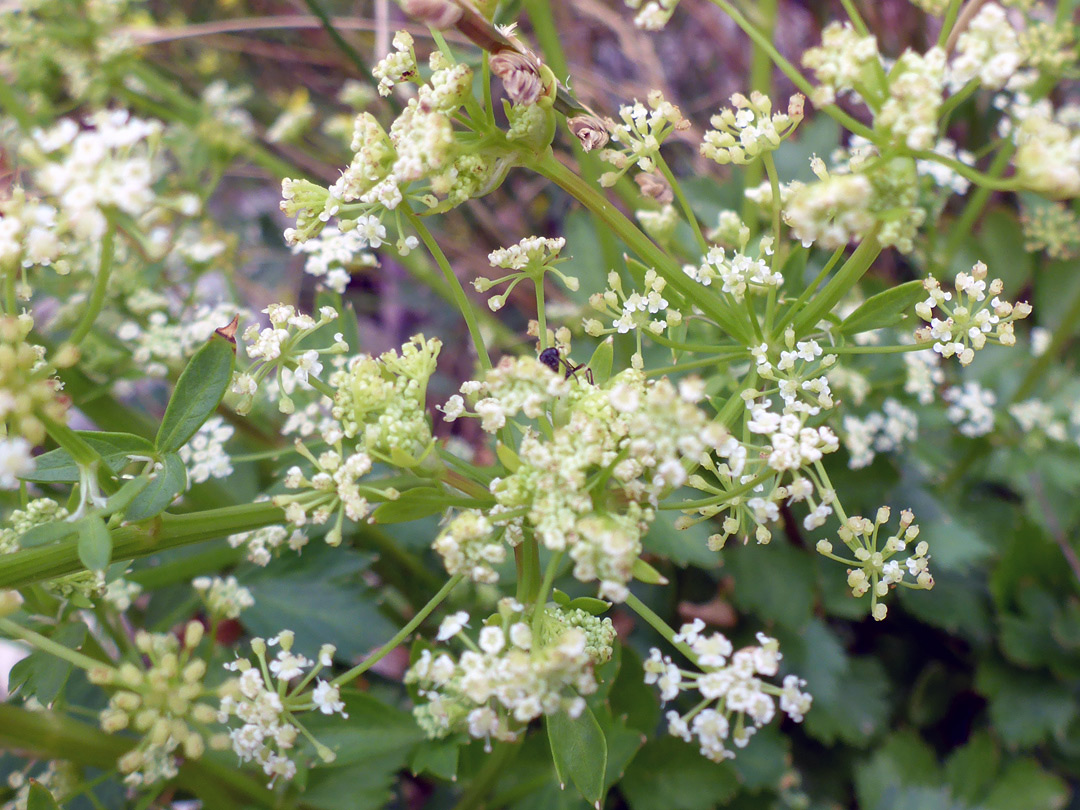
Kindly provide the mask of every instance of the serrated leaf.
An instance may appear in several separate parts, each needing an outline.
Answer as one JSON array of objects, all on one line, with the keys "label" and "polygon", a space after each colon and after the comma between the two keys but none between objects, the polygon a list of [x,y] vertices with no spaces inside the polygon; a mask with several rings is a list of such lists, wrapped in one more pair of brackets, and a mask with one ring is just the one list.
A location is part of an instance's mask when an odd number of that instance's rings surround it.
[{"label": "serrated leaf", "polygon": [[168,508],[177,495],[184,491],[187,485],[187,473],[185,465],[177,453],[168,453],[163,460],[163,467],[146,488],[133,500],[124,513],[124,520],[128,522],[136,522],[152,518]]},{"label": "serrated leaf", "polygon": [[112,540],[111,535],[102,518],[98,516],[88,516],[77,523],[78,537],[77,551],[80,560],[87,569],[94,571],[103,571],[109,564],[112,552]]},{"label": "serrated leaf", "polygon": [[638,753],[619,786],[631,810],[715,810],[723,805],[736,794],[738,783],[734,770],[729,763],[717,764],[702,757],[697,748],[671,736],[664,736],[645,745]]},{"label": "serrated leaf", "polygon": [[47,789],[38,782],[30,779],[26,810],[60,810],[59,806]]},{"label": "serrated leaf", "polygon": [[[154,455],[154,446],[149,440],[133,434],[98,431],[75,431],[76,434],[100,456],[111,472],[117,472],[127,464],[129,455]],[[79,481],[79,468],[69,452],[60,447],[39,456],[35,459],[35,468],[33,472],[20,478],[26,481],[40,483],[74,483]]]},{"label": "serrated leaf", "polygon": [[[758,545],[729,547],[724,556],[726,568],[735,578],[735,602],[739,607],[763,620],[771,620],[791,629],[800,629],[810,620],[814,601],[815,578],[812,561],[808,554],[784,543],[775,542],[767,546]],[[767,577],[761,575],[762,569],[770,572]]]},{"label": "serrated leaf", "polygon": [[882,806],[883,800],[890,791],[897,791],[904,787],[919,785],[934,785],[938,780],[936,756],[931,748],[913,731],[896,732],[867,760],[860,763],[855,769],[855,785],[860,807],[872,808]]},{"label": "serrated leaf", "polygon": [[224,396],[231,380],[235,361],[235,344],[215,333],[191,358],[181,375],[167,407],[155,441],[156,448],[163,453],[175,452],[187,443],[215,410]]},{"label": "serrated leaf", "polygon": [[839,333],[846,335],[852,335],[872,330],[894,326],[900,324],[914,304],[927,296],[921,281],[915,280],[898,285],[872,296],[865,301],[840,324]]},{"label": "serrated leaf", "polygon": [[315,738],[335,752],[337,757],[334,761],[335,768],[377,758],[395,756],[404,765],[413,747],[424,739],[424,735],[411,714],[396,708],[369,694],[353,690],[343,690],[341,695],[348,718],[311,714],[304,722]]},{"label": "serrated leaf", "polygon": [[564,786],[571,782],[588,802],[599,807],[605,791],[605,778],[607,763],[607,742],[603,732],[590,708],[586,706],[579,718],[571,718],[563,712],[550,715],[544,720],[557,776]]},{"label": "serrated leaf", "polygon": [[[11,669],[8,687],[11,693],[17,692],[22,699],[34,697],[47,706],[58,697],[73,669],[73,664],[42,651],[35,650],[27,657],[17,662]],[[51,640],[69,649],[78,649],[84,641],[87,628],[80,621],[61,625],[51,636]]]},{"label": "serrated leaf", "polygon": [[1061,810],[1068,802],[1070,794],[1069,786],[1057,775],[1044,770],[1035,759],[1026,758],[1009,763],[981,804],[985,810],[1015,810],[1020,807],[1026,810]]},{"label": "serrated leaf", "polygon": [[425,740],[417,746],[411,758],[409,767],[412,774],[416,776],[426,773],[448,781],[456,781],[460,748],[464,741],[459,737],[452,737],[448,739],[436,740]]},{"label": "serrated leaf", "polygon": [[970,804],[976,804],[998,772],[1001,756],[999,749],[989,734],[984,731],[973,735],[965,745],[955,750],[950,756],[945,765],[945,775],[953,796]]}]

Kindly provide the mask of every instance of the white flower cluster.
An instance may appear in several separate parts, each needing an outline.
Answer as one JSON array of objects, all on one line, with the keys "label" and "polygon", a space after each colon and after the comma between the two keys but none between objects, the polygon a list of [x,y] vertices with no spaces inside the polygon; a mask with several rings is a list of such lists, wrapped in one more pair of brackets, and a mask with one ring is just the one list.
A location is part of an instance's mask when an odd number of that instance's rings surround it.
[{"label": "white flower cluster", "polygon": [[680,0],[644,0],[644,5],[642,5],[643,0],[624,0],[627,7],[638,11],[634,18],[634,24],[639,28],[652,31],[661,30],[671,18]]},{"label": "white flower cluster", "polygon": [[1027,188],[1056,199],[1070,199],[1080,196],[1080,104],[1065,105],[1055,110],[1047,99],[1032,102],[1020,93],[1008,110],[1010,116],[1002,122],[1005,133],[1018,147],[1014,160],[1018,180]]},{"label": "white flower cluster", "polygon": [[726,108],[710,118],[711,129],[705,132],[700,149],[702,155],[724,165],[731,163],[739,165],[747,164],[766,152],[775,151],[784,139],[794,132],[804,115],[804,97],[798,94],[790,98],[786,112],[772,113],[772,103],[769,97],[754,90],[749,97],[737,93],[730,98],[734,109]]},{"label": "white flower cluster", "polygon": [[866,96],[868,87],[873,87],[875,72],[880,70],[880,59],[876,39],[872,36],[864,36],[855,31],[850,22],[831,22],[822,30],[822,45],[808,49],[802,56],[802,65],[813,70],[819,84],[810,98],[817,107],[834,103],[838,97],[851,92]]},{"label": "white flower cluster", "polygon": [[442,558],[447,572],[452,575],[463,574],[473,581],[480,583],[494,583],[498,581],[498,574],[493,567],[504,562],[506,558],[506,547],[499,539],[504,530],[496,528],[479,510],[468,510],[454,517],[433,543],[432,547]]},{"label": "white flower cluster", "polygon": [[669,733],[688,742],[698,741],[701,755],[717,763],[736,755],[728,746],[729,741],[739,748],[745,747],[756,730],[771,722],[776,715],[776,703],[779,698],[780,710],[799,723],[812,704],[812,696],[800,690],[806,683],[795,675],[786,675],[781,688],[763,679],[777,675],[781,658],[778,642],[762,633],[757,634],[758,644],[735,651],[729,639],[719,632],[704,634],[705,624],[700,618],[683,625],[674,639],[701,671],[682,670],[656,648],[651,649],[645,664],[645,683],[658,685],[662,700],[671,702],[683,691],[697,691],[703,699],[686,715],[672,709],[666,713]]},{"label": "white flower cluster", "polygon": [[[777,381],[778,392],[784,403],[783,413],[816,416],[824,409],[831,409],[835,405],[828,376],[822,372],[835,364],[835,355],[823,355],[823,350],[816,339],[796,340],[794,330],[789,327],[785,332],[785,348],[773,348],[766,342],[750,348],[750,353],[755,359],[758,375],[763,379]],[[767,410],[769,406],[751,406],[747,406]],[[770,414],[765,418],[772,419],[776,414]],[[764,423],[755,416],[755,420],[760,424]]]},{"label": "white flower cluster", "polygon": [[916,441],[918,433],[918,421],[916,413],[891,397],[884,400],[881,412],[872,412],[862,419],[853,415],[845,415],[843,419],[843,442],[850,455],[848,466],[853,469],[859,469],[870,465],[877,453],[895,452],[903,447],[905,443]]},{"label": "white flower cluster", "polygon": [[805,426],[805,414],[801,417],[793,413],[778,414],[770,410],[767,404],[754,406],[746,426],[751,433],[768,437],[769,445],[766,449],[768,466],[778,472],[795,471],[820,461],[825,454],[835,452],[839,447],[839,442],[834,432],[827,425],[814,428]]},{"label": "white flower cluster", "polygon": [[155,634],[139,631],[134,638],[135,647],[147,663],[122,663],[119,668],[102,667],[88,672],[90,682],[114,689],[108,705],[100,714],[101,729],[110,734],[129,729],[141,735],[138,744],[118,759],[117,769],[125,775],[124,782],[132,786],[146,786],[175,777],[178,772],[178,756],[197,760],[205,750],[206,742],[199,730],[215,720],[216,713],[212,705],[199,700],[212,694],[203,684],[207,663],[193,654],[203,637],[203,626],[196,621],[187,625],[183,634],[183,645],[173,633]]},{"label": "white flower cluster", "polygon": [[949,387],[942,396],[949,406],[946,410],[946,416],[952,423],[956,424],[963,435],[974,438],[988,434],[993,429],[995,417],[993,407],[998,402],[994,392],[973,381],[969,381],[960,386]]},{"label": "white flower cluster", "polygon": [[143,590],[142,586],[135,582],[129,581],[122,578],[118,578],[108,583],[103,596],[106,602],[114,609],[122,612],[129,609],[133,601]]},{"label": "white flower cluster", "polygon": [[564,712],[575,718],[585,709],[585,697],[598,689],[593,670],[611,657],[615,634],[610,619],[601,619],[582,610],[548,605],[531,623],[522,606],[511,598],[500,601],[499,614],[482,627],[475,642],[463,633],[466,617],[456,614],[447,618],[439,632],[440,641],[458,637],[467,649],[456,658],[446,652],[425,648],[406,674],[404,682],[417,685],[419,695],[426,701],[413,708],[417,721],[429,737],[438,738],[460,731],[476,739],[517,741],[530,722],[542,716]]},{"label": "white flower cluster", "polygon": [[344,231],[336,227],[327,227],[317,236],[292,245],[293,252],[305,254],[304,272],[322,281],[328,289],[343,294],[350,281],[352,270],[374,266],[376,262],[375,256],[365,250],[369,246],[377,248],[385,237],[385,228],[375,219],[375,224],[365,221],[350,229]]},{"label": "white flower cluster", "polygon": [[365,494],[369,494],[359,482],[372,468],[372,458],[363,451],[350,452],[337,449],[328,449],[314,457],[301,442],[297,442],[296,447],[314,466],[314,473],[309,479],[298,465],[289,468],[283,483],[288,490],[305,490],[300,495],[280,495],[273,498],[274,503],[285,508],[285,517],[293,527],[304,527],[309,521],[317,525],[325,524],[333,514],[337,514],[336,523],[324,538],[329,545],[336,546],[342,542],[341,526],[344,516],[357,523],[367,516],[371,508]]},{"label": "white flower cluster", "polygon": [[251,531],[230,535],[227,540],[232,548],[246,547],[246,559],[256,565],[265,566],[270,562],[275,551],[283,545],[287,545],[292,550],[298,552],[307,544],[308,539],[304,533],[298,529],[275,525]]},{"label": "white flower cluster", "polygon": [[[241,762],[256,761],[271,779],[270,786],[279,778],[290,780],[297,772],[292,752],[300,732],[294,716],[299,711],[317,710],[324,714],[337,714],[348,717],[337,686],[322,679],[315,680],[316,685],[309,693],[303,691],[323,668],[331,666],[335,647],[323,644],[316,663],[292,651],[295,635],[290,631],[284,631],[267,641],[254,638],[250,644],[258,662],[257,667],[245,658],[224,665],[226,669],[241,674],[222,686],[217,721],[226,724],[234,716],[243,724],[229,732],[229,743]],[[325,762],[334,760],[334,753],[315,741],[316,751]],[[277,655],[266,664],[267,648],[279,645]],[[300,683],[290,691],[288,683],[302,677]]]},{"label": "white flower cluster", "polygon": [[[880,507],[874,521],[857,515],[844,519],[837,536],[854,555],[855,560],[847,560],[833,554],[833,544],[825,539],[818,541],[816,548],[822,555],[849,565],[847,583],[856,598],[869,592],[871,596],[871,615],[879,622],[887,616],[887,607],[878,600],[888,594],[889,590],[898,585],[916,589],[931,589],[935,583],[928,569],[928,545],[925,540],[918,543],[913,554],[902,560],[892,559],[895,555],[906,550],[908,543],[916,540],[919,534],[919,525],[913,524],[914,516],[910,510],[902,510],[897,534],[889,535],[879,550],[878,544],[880,528],[889,522],[891,515],[890,507]],[[905,576],[910,577],[914,582],[905,581]]]},{"label": "white flower cluster", "polygon": [[783,281],[783,276],[778,272],[773,272],[766,258],[773,251],[771,236],[761,240],[761,256],[755,259],[740,251],[733,251],[729,258],[724,247],[712,246],[699,266],[687,265],[683,268],[686,275],[704,286],[711,286],[714,280],[722,281],[722,292],[732,296],[736,302],[742,303],[747,293],[760,294],[779,288]]},{"label": "white flower cluster", "polygon": [[617,171],[606,172],[600,177],[601,186],[612,187],[625,172],[635,165],[644,172],[653,172],[656,167],[654,160],[664,140],[674,131],[688,129],[691,123],[684,118],[678,107],[667,101],[659,90],[652,90],[647,97],[648,106],[639,102],[619,107],[620,122],[610,122],[609,129],[612,142],[619,144],[621,148],[609,147],[600,152],[601,159],[613,165]]},{"label": "white flower cluster", "polygon": [[[943,290],[934,276],[929,276],[923,283],[929,297],[915,306],[916,314],[930,325],[916,331],[916,340],[923,342],[934,341],[933,350],[945,358],[956,356],[961,364],[966,366],[972,362],[975,351],[982,349],[988,340],[1007,346],[1015,345],[1014,321],[1028,317],[1032,310],[1030,304],[1023,302],[1014,305],[1000,298],[1003,288],[1002,279],[994,279],[987,284],[987,266],[980,261],[974,265],[970,274],[961,272],[956,275],[954,285],[957,292],[957,301],[951,307],[947,304],[953,299],[952,294]],[[946,316],[944,320],[933,315],[937,308]],[[987,294],[994,297],[987,302]]]},{"label": "white flower cluster", "polygon": [[1005,10],[998,4],[991,2],[983,5],[957,39],[955,53],[949,65],[949,82],[954,91],[975,78],[985,87],[992,89],[1002,89],[1014,76],[1023,63],[1023,52],[1018,34],[1009,21]]},{"label": "white flower cluster", "polygon": [[254,599],[249,589],[240,585],[235,576],[216,577],[200,577],[193,580],[192,585],[199,594],[211,616],[217,619],[237,619],[242,611],[254,605]]},{"label": "white flower cluster", "polygon": [[784,221],[791,228],[793,236],[801,241],[805,248],[815,244],[824,249],[833,250],[845,246],[854,239],[859,239],[873,227],[875,220],[871,208],[874,195],[874,188],[869,178],[862,174],[830,174],[821,170],[823,176],[820,182],[801,185],[794,189],[783,210]]},{"label": "white flower cluster", "polygon": [[488,299],[488,306],[493,311],[498,311],[504,306],[508,296],[521,281],[527,278],[542,286],[544,274],[549,270],[560,278],[569,290],[576,291],[579,287],[578,279],[563,273],[557,269],[556,265],[566,260],[558,257],[565,244],[564,237],[550,238],[531,236],[520,240],[517,244],[491,251],[488,258],[491,266],[513,271],[508,275],[495,279],[481,277],[474,280],[473,285],[478,292],[485,292],[494,286],[510,282],[504,293]]},{"label": "white flower cluster", "polygon": [[372,70],[373,77],[378,79],[378,91],[381,96],[389,96],[394,86],[399,82],[412,80],[417,75],[417,65],[412,35],[401,29],[395,35],[392,41],[394,50],[381,60]]},{"label": "white flower cluster", "polygon": [[[1065,419],[1059,417],[1051,404],[1037,398],[1033,398],[1009,405],[1008,411],[1023,432],[1029,434],[1041,434],[1054,441],[1062,442],[1069,441],[1068,430]],[[1080,405],[1075,405],[1069,419],[1075,427],[1080,427]]]},{"label": "white flower cluster", "polygon": [[943,48],[934,47],[922,55],[910,50],[903,53],[889,75],[888,97],[875,118],[875,127],[889,133],[894,140],[903,142],[912,150],[930,149],[937,141],[939,112],[942,104],[946,70],[946,55]]},{"label": "white flower cluster", "polygon": [[188,471],[189,483],[202,483],[212,478],[218,479],[230,476],[233,471],[230,455],[224,450],[224,445],[234,434],[233,426],[226,424],[221,416],[213,416],[206,421],[189,441],[178,452]]},{"label": "white flower cluster", "polygon": [[927,405],[934,401],[936,388],[945,383],[945,373],[941,367],[942,359],[940,354],[924,352],[909,352],[904,354],[906,373],[904,392],[916,396],[920,404]]},{"label": "white flower cluster", "polygon": [[293,413],[295,406],[290,396],[298,384],[303,389],[311,389],[309,377],[319,375],[324,367],[319,357],[325,354],[339,354],[349,349],[341,333],[334,334],[334,342],[328,349],[301,348],[300,344],[317,329],[338,319],[338,313],[333,307],[320,307],[318,320],[307,314],[298,312],[293,306],[280,303],[271,305],[262,311],[269,316],[270,326],[261,329],[258,323],[249,324],[242,336],[247,343],[246,352],[253,362],[245,371],[237,373],[231,389],[242,396],[236,408],[239,413],[248,413],[259,385],[271,371],[275,371],[279,387],[278,408],[285,414]]},{"label": "white flower cluster", "polygon": [[70,269],[68,263],[60,258],[70,250],[62,240],[58,229],[56,208],[35,198],[30,198],[20,187],[14,187],[8,199],[0,200],[0,266],[7,272],[13,272],[18,268],[28,268],[34,266],[52,266],[59,274],[66,274]]},{"label": "white flower cluster", "polygon": [[61,119],[49,130],[36,130],[31,136],[38,155],[29,155],[41,163],[34,172],[35,185],[56,202],[64,221],[77,237],[90,241],[100,240],[107,228],[106,209],[114,208],[137,219],[150,210],[157,200],[153,186],[158,173],[152,158],[154,143],[163,130],[160,122],[135,118],[123,109],[94,112],[85,121],[87,129],[82,129],[74,119]]},{"label": "white flower cluster", "polygon": [[[668,328],[679,325],[683,320],[681,312],[669,307],[669,302],[663,296],[667,281],[650,268],[644,276],[642,292],[632,291],[629,295],[624,291],[621,278],[616,271],[608,272],[608,288],[591,296],[589,302],[593,309],[611,319],[611,327],[606,327],[600,319],[590,318],[584,321],[585,332],[594,338],[613,333],[626,334],[632,331],[644,330],[654,335],[663,334]],[[640,351],[640,335],[639,331],[639,346],[632,359],[633,367],[640,369],[643,363]]]}]

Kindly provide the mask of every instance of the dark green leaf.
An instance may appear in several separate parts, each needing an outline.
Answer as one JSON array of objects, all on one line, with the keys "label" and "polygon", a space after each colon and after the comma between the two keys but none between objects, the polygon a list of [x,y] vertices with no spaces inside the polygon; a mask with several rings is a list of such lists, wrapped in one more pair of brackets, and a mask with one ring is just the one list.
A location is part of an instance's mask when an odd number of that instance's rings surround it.
[{"label": "dark green leaf", "polygon": [[745,546],[730,544],[724,554],[726,570],[735,577],[735,602],[739,607],[761,619],[774,621],[788,628],[797,629],[805,625],[810,618],[814,599],[814,572],[811,558],[804,552],[778,540],[767,546],[753,545]]},{"label": "dark green leaf", "polygon": [[613,339],[609,337],[599,343],[588,363],[588,368],[592,371],[593,379],[597,385],[601,385],[610,378],[613,361]]},{"label": "dark green leaf", "polygon": [[570,610],[579,609],[594,616],[599,616],[606,612],[611,607],[611,603],[605,601],[594,597],[582,596],[571,600],[565,607]]},{"label": "dark green leaf", "polygon": [[665,736],[646,744],[636,756],[633,764],[620,784],[620,788],[632,810],[714,810],[724,805],[736,792],[738,785],[735,772],[729,763],[717,764],[702,757],[697,748],[671,736]]},{"label": "dark green leaf", "polygon": [[307,717],[305,724],[317,740],[331,749],[337,756],[333,764],[335,768],[362,762],[372,759],[392,756],[399,761],[399,768],[404,766],[413,748],[425,738],[411,714],[396,708],[367,693],[343,689],[342,698],[349,718],[312,714]]},{"label": "dark green leaf", "polygon": [[890,736],[884,746],[877,750],[871,758],[856,767],[855,784],[860,807],[873,808],[882,806],[883,800],[889,792],[913,785],[935,785],[938,780],[936,756],[931,748],[914,732],[898,732]]},{"label": "dark green leaf", "polygon": [[231,379],[235,362],[235,344],[215,333],[191,358],[181,375],[170,399],[155,441],[156,448],[163,453],[178,451],[193,436],[215,410],[225,394]]},{"label": "dark green leaf", "polygon": [[437,740],[425,740],[417,746],[410,761],[410,771],[415,776],[427,773],[450,782],[456,779],[458,766],[460,746],[464,743],[460,737],[452,737],[447,739]]},{"label": "dark green leaf", "polygon": [[172,502],[177,495],[185,490],[187,483],[187,472],[183,462],[177,453],[168,453],[163,460],[163,469],[159,470],[147,488],[142,491],[132,502],[124,513],[124,519],[129,522],[137,522],[151,518],[165,510]]},{"label": "dark green leaf", "polygon": [[1061,810],[1068,802],[1070,795],[1070,788],[1062,778],[1043,769],[1035,759],[1027,758],[1011,762],[1000,776],[981,806],[988,810],[1015,810],[1019,808],[1026,810]]},{"label": "dark green leaf", "polygon": [[908,311],[920,300],[927,297],[921,281],[916,280],[901,284],[870,297],[841,323],[839,330],[841,334],[852,335],[864,332],[899,325],[908,315]]},{"label": "dark green leaf", "polygon": [[77,548],[79,559],[87,569],[95,571],[103,571],[108,565],[111,559],[112,549],[112,537],[101,516],[90,516],[76,523],[78,530],[78,544]]},{"label": "dark green leaf", "polygon": [[988,732],[979,732],[971,737],[966,744],[952,753],[945,765],[945,775],[955,798],[975,805],[998,774],[1001,755],[999,749]]},{"label": "dark green leaf", "polygon": [[562,712],[546,717],[545,723],[557,775],[563,786],[571,781],[586,800],[599,807],[605,791],[605,776],[607,764],[607,743],[604,734],[591,710],[587,706],[578,718],[571,718]]},{"label": "dark green leaf", "polygon": [[[707,540],[712,531],[708,523],[701,523],[682,530],[675,528],[676,513],[672,511],[662,511],[657,513],[656,519],[643,538],[643,546],[649,552],[666,558],[683,567],[690,565],[701,568],[708,569],[719,567],[720,558],[718,554],[708,549]],[[692,497],[696,497],[701,493],[696,493]]]},{"label": "dark green leaf", "polygon": [[118,490],[108,498],[105,506],[100,514],[106,517],[123,510],[150,484],[150,479],[145,476],[138,476],[133,478],[126,480]]},{"label": "dark green leaf", "polygon": [[[12,668],[9,678],[9,690],[13,693],[17,690],[22,699],[34,697],[45,705],[51,704],[60,694],[72,671],[73,665],[48,653],[35,650],[27,657],[17,662]],[[86,634],[86,626],[79,621],[60,626],[51,636],[51,640],[69,649],[78,649],[84,641]]]},{"label": "dark green leaf", "polygon": [[[117,472],[127,464],[129,455],[150,456],[154,454],[154,446],[149,440],[133,434],[96,431],[76,431],[75,433],[101,457],[112,472]],[[79,481],[79,469],[70,453],[60,447],[35,458],[35,470],[23,479],[28,481],[43,483],[74,483]]]}]

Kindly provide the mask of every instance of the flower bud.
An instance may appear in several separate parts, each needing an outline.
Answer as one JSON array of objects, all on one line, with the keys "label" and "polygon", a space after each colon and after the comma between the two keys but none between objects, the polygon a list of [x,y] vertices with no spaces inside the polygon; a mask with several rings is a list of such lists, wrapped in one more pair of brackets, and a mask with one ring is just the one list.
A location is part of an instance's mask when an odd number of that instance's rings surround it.
[{"label": "flower bud", "polygon": [[603,121],[598,117],[591,115],[579,115],[568,119],[567,123],[571,132],[580,142],[584,151],[588,152],[605,146],[609,140],[608,133]]},{"label": "flower bud", "polygon": [[399,0],[399,4],[405,13],[422,23],[438,30],[446,29],[455,24],[461,18],[463,9],[452,0]]},{"label": "flower bud", "polygon": [[500,78],[511,101],[517,105],[530,105],[536,103],[543,89],[539,68],[535,60],[519,52],[507,49],[497,52],[490,57],[489,62],[492,73]]}]

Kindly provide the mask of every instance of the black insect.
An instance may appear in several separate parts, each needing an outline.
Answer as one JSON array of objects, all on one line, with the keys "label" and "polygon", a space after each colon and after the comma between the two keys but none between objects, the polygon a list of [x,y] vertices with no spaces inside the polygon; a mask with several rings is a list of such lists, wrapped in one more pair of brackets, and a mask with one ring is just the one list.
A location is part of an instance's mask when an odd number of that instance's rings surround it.
[{"label": "black insect", "polygon": [[565,378],[576,377],[576,372],[584,368],[586,380],[591,384],[595,384],[591,369],[586,368],[586,364],[575,365],[560,355],[559,350],[554,347],[550,347],[543,350],[539,356],[539,361],[548,367],[553,371],[558,372],[561,366],[565,367]]}]

